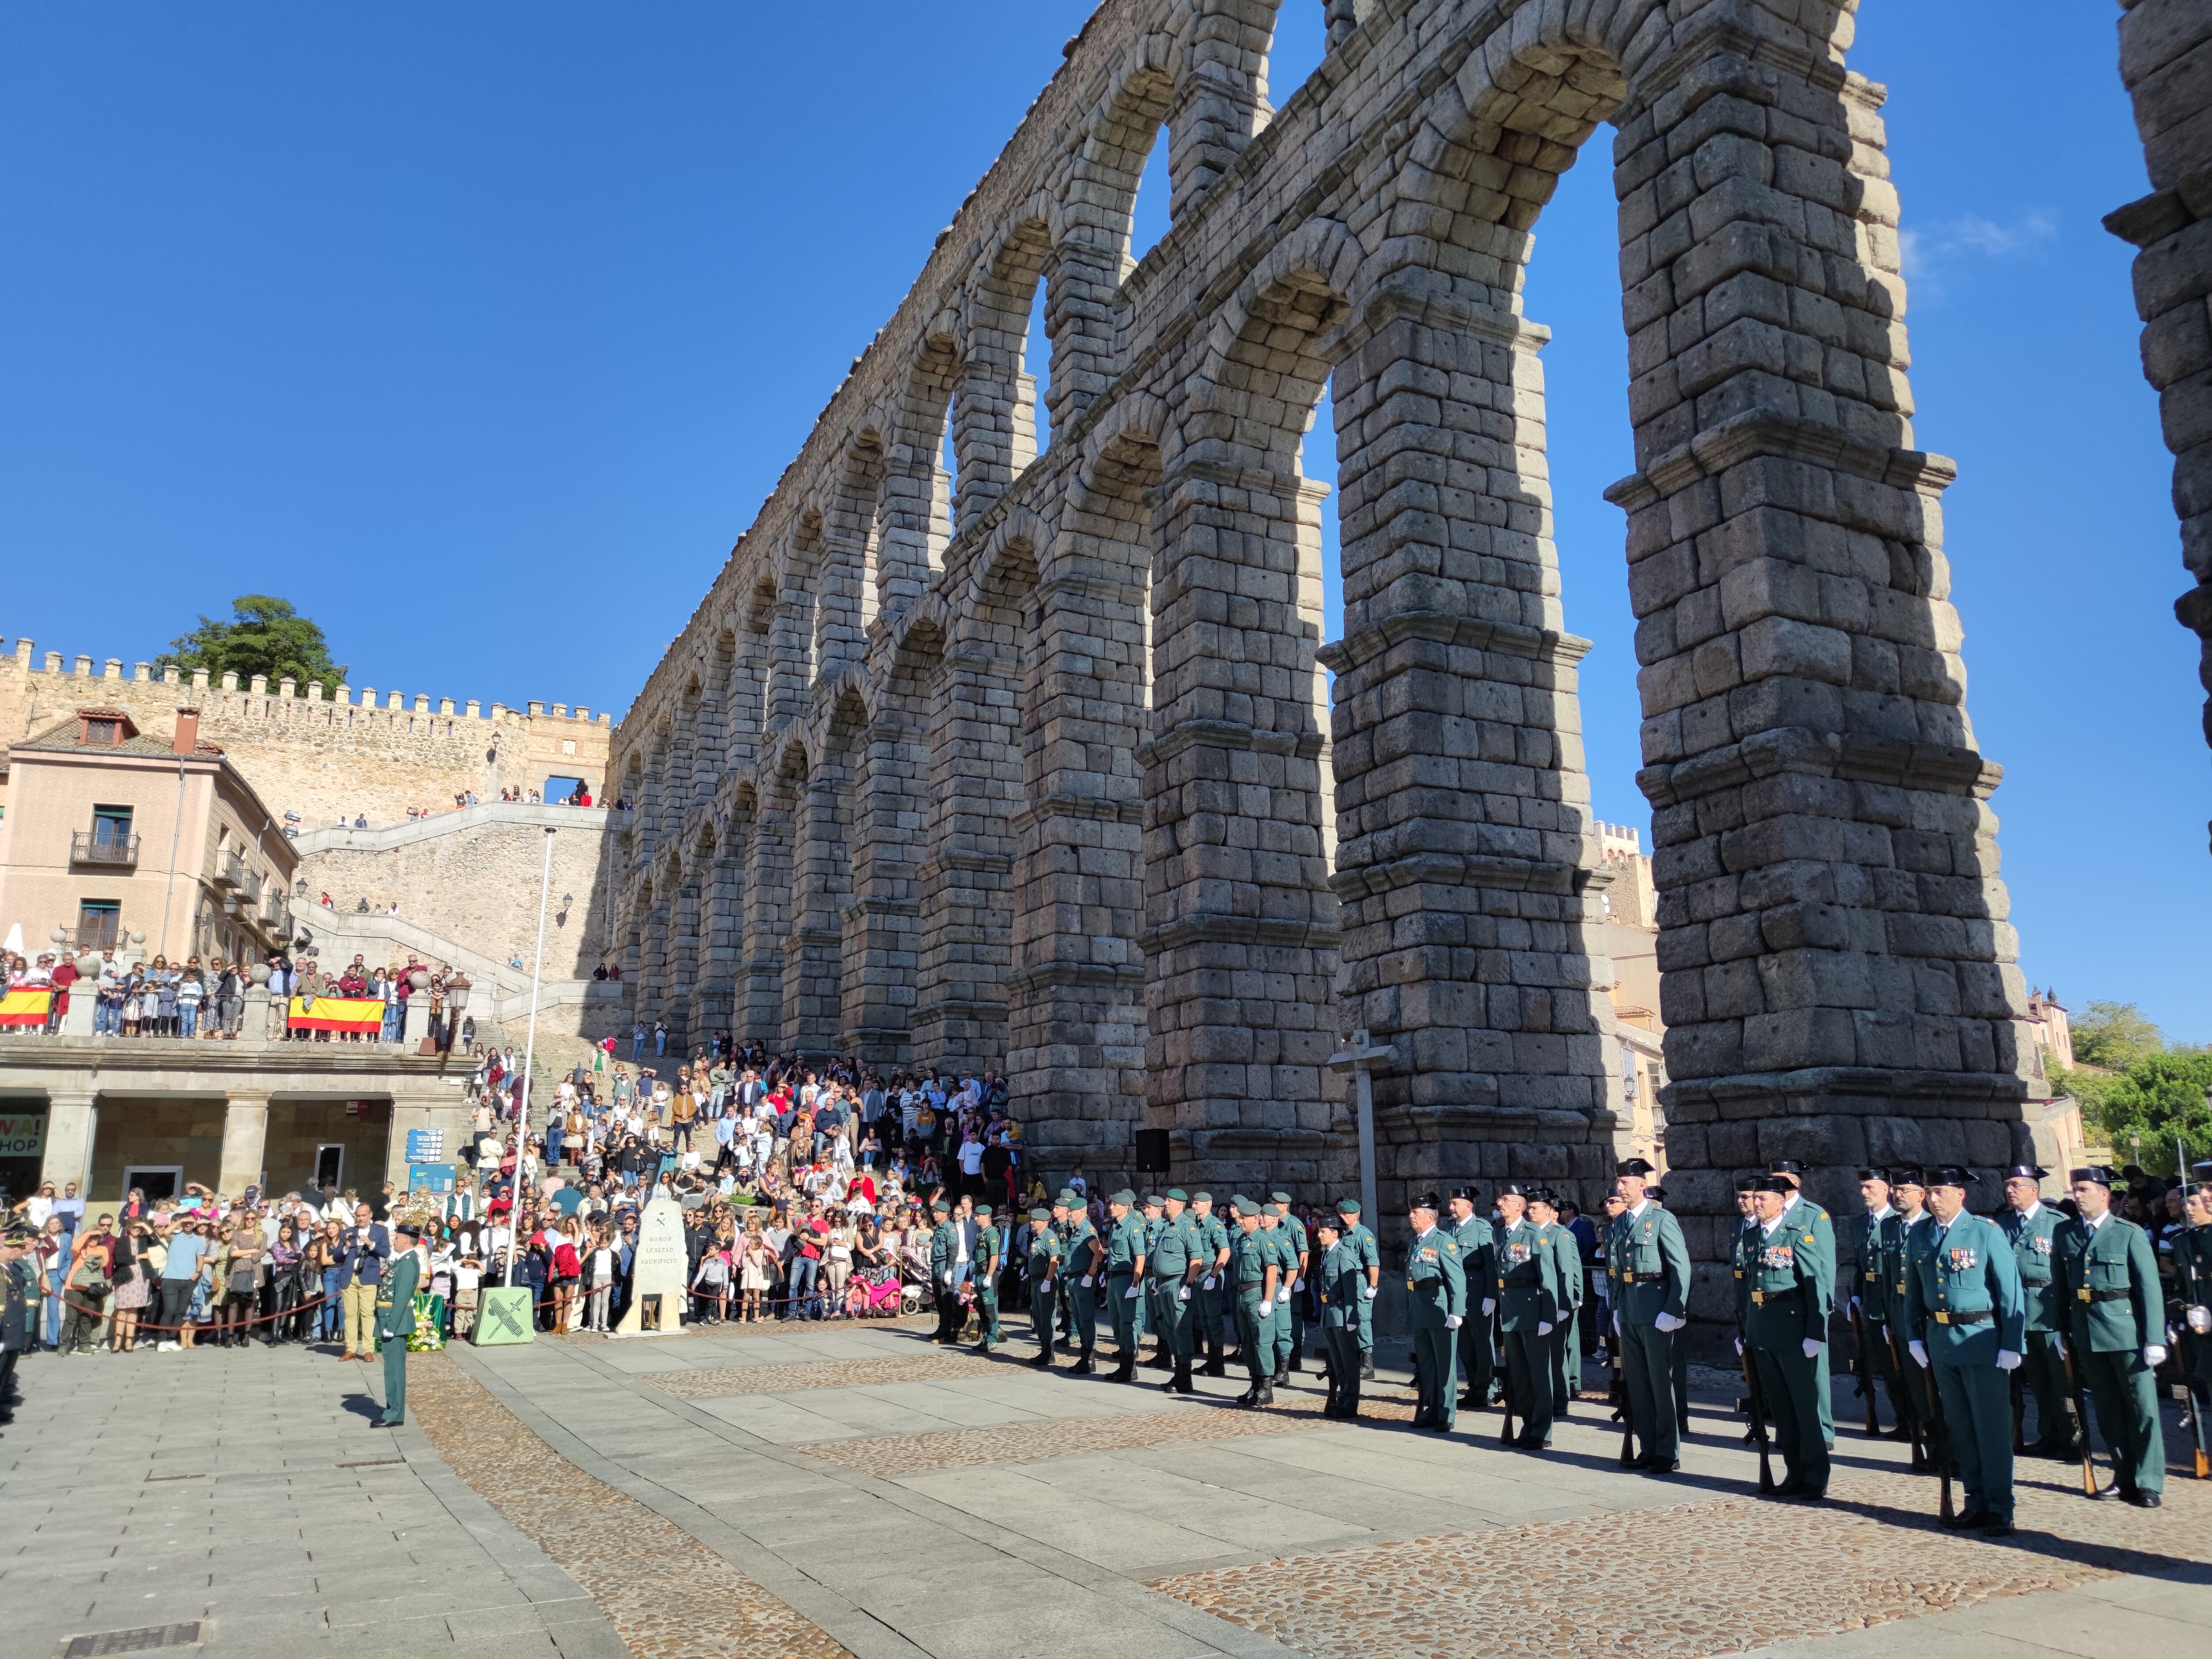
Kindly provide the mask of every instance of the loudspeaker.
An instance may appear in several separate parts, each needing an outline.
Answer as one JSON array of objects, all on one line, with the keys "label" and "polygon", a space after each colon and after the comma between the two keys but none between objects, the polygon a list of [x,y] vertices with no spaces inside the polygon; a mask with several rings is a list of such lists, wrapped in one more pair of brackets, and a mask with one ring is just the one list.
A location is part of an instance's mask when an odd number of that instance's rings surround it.
[{"label": "loudspeaker", "polygon": [[1169,1131],[1159,1129],[1140,1129],[1136,1131],[1134,1149],[1137,1170],[1141,1173],[1166,1173],[1170,1166]]}]

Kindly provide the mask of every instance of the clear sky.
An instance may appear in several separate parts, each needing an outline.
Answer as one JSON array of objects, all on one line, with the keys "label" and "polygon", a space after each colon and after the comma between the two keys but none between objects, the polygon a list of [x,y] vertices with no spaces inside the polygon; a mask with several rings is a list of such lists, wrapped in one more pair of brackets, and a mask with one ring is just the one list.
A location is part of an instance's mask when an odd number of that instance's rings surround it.
[{"label": "clear sky", "polygon": [[[1085,0],[799,7],[697,3],[331,6],[18,0],[0,21],[0,556],[9,576],[0,629],[67,654],[143,659],[242,592],[281,593],[324,623],[356,684],[456,697],[624,707],[957,208],[1054,68]],[[2027,974],[2078,1011],[2093,997],[2137,1001],[2177,1037],[2212,1038],[2199,971],[2212,889],[2194,644],[2169,613],[2184,585],[2154,397],[2141,379],[2125,247],[2097,222],[2148,188],[2115,64],[2114,9],[2094,0],[1864,0],[1853,66],[1891,88],[1890,143],[1909,234],[1918,441],[1960,462],[1946,518],[1978,741],[2008,772],[1996,802]],[[1548,325],[1553,463],[1570,625],[1595,641],[1584,678],[1589,761],[1600,816],[1644,826],[1620,518],[1598,492],[1630,469],[1607,140],[1601,133],[1541,222],[1527,309]],[[1320,0],[1287,0],[1273,82],[1285,97],[1321,54]],[[1139,192],[1138,245],[1158,236],[1165,206],[1156,177]]]}]

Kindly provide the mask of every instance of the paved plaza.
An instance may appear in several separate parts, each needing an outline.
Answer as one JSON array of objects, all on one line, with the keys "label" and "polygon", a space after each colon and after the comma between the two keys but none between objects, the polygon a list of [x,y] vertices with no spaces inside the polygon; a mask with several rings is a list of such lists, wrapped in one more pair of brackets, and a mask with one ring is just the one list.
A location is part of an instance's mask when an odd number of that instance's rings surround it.
[{"label": "paved plaza", "polygon": [[2018,1534],[1997,1542],[1936,1528],[1935,1482],[1905,1472],[1905,1448],[1844,1428],[1826,1505],[1762,1504],[1723,1379],[1706,1376],[1678,1476],[1624,1474],[1605,1405],[1588,1397],[1543,1457],[1498,1449],[1496,1415],[1465,1414],[1450,1438],[1410,1430],[1401,1354],[1385,1348],[1369,1423],[1325,1422],[1312,1376],[1260,1413],[1229,1404],[1242,1381],[1200,1379],[1199,1399],[1031,1370],[1024,1342],[990,1359],[931,1347],[920,1328],[830,1326],[737,1330],[628,1342],[575,1339],[414,1358],[409,1425],[393,1433],[369,1427],[379,1372],[297,1348],[28,1362],[24,1407],[0,1443],[0,1659],[153,1650],[156,1638],[222,1659],[331,1654],[696,1659],[713,1655],[1010,1659],[1063,1650],[1182,1659],[1200,1655],[1680,1656],[1753,1650],[1846,1659],[1911,1639],[1963,1654],[2203,1656],[2212,1626],[2212,1486],[2175,1473],[2160,1512],[2082,1501],[2070,1466],[2024,1462]]}]

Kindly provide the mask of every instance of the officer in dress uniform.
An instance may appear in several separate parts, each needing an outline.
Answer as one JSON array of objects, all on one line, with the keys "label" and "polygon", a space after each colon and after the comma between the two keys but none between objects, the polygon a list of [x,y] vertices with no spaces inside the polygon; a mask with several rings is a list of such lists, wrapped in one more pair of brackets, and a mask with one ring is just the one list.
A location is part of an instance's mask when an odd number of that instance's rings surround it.
[{"label": "officer in dress uniform", "polygon": [[1040,1350],[1030,1364],[1041,1369],[1050,1367],[1060,1267],[1065,1253],[1055,1225],[1065,1218],[1063,1211],[1039,1206],[1030,1210],[1031,1236],[1028,1265],[1032,1328]]},{"label": "officer in dress uniform", "polygon": [[[1933,1218],[1927,1207],[1923,1171],[1914,1166],[1905,1166],[1892,1171],[1892,1200],[1899,1212],[1899,1224],[1890,1285],[1893,1315],[1901,1311],[1907,1287],[1906,1261],[1917,1232],[1932,1224]],[[1905,1355],[1902,1329],[1893,1322],[1891,1334],[1895,1339],[1911,1421],[1904,1425],[1908,1435],[1918,1431],[1925,1443],[1925,1430],[1933,1413],[1932,1377]],[[1921,1466],[1917,1472],[1928,1472],[1934,1465]]]},{"label": "officer in dress uniform", "polygon": [[1197,1281],[1210,1265],[1201,1231],[1186,1208],[1187,1196],[1182,1188],[1170,1188],[1164,1196],[1163,1218],[1154,1231],[1148,1262],[1161,1341],[1172,1360],[1172,1374],[1164,1389],[1188,1395],[1195,1392],[1190,1374],[1194,1351],[1192,1311]]},{"label": "officer in dress uniform", "polygon": [[[1688,1365],[1689,1345],[1679,1340],[1673,1346],[1674,1391],[1678,1436],[1686,1437],[1690,1433]],[[1645,1188],[1645,1196],[1652,1204],[1666,1208],[1666,1194],[1662,1186],[1654,1183]]]},{"label": "officer in dress uniform", "polygon": [[1555,1275],[1560,1286],[1561,1308],[1551,1334],[1550,1384],[1554,1419],[1568,1417],[1572,1401],[1580,1393],[1581,1364],[1578,1311],[1586,1290],[1577,1239],[1559,1220],[1559,1199],[1549,1188],[1538,1188],[1528,1193],[1529,1212],[1555,1256]]},{"label": "officer in dress uniform", "polygon": [[1110,1380],[1121,1382],[1133,1382],[1141,1328],[1139,1314],[1141,1270],[1144,1261],[1144,1229],[1141,1218],[1133,1213],[1136,1201],[1133,1191],[1122,1188],[1107,1200],[1111,1225],[1105,1247],[1105,1293],[1117,1349],[1117,1366]]},{"label": "officer in dress uniform", "polygon": [[1291,1264],[1293,1276],[1285,1287],[1291,1292],[1287,1303],[1279,1300],[1279,1349],[1287,1344],[1287,1364],[1278,1366],[1278,1371],[1300,1372],[1304,1370],[1303,1346],[1304,1330],[1304,1281],[1310,1265],[1311,1245],[1304,1224],[1295,1213],[1291,1195],[1279,1189],[1268,1196],[1279,1211],[1279,1229],[1292,1248]]},{"label": "officer in dress uniform", "polygon": [[932,1206],[933,1221],[931,1237],[931,1270],[939,1324],[932,1341],[940,1345],[956,1342],[964,1320],[954,1283],[957,1254],[950,1202],[939,1198]]},{"label": "officer in dress uniform", "polygon": [[0,1235],[0,1425],[12,1423],[16,1399],[15,1370],[19,1353],[33,1345],[34,1335],[34,1311],[39,1303],[36,1273],[29,1255],[36,1237],[29,1227],[18,1224]]},{"label": "officer in dress uniform", "polygon": [[1267,1368],[1273,1351],[1269,1315],[1276,1291],[1279,1270],[1277,1257],[1261,1231],[1261,1206],[1241,1194],[1232,1200],[1231,1214],[1238,1230],[1231,1243],[1231,1273],[1235,1292],[1239,1343],[1251,1382],[1237,1403],[1258,1407],[1273,1404],[1272,1374]]},{"label": "officer in dress uniform", "polygon": [[1829,1352],[1826,1340],[1829,1321],[1834,1310],[1838,1271],[1838,1256],[1835,1230],[1829,1212],[1802,1194],[1803,1166],[1794,1160],[1778,1160],[1769,1173],[1784,1178],[1790,1184],[1790,1202],[1785,1207],[1795,1226],[1813,1234],[1815,1263],[1821,1275],[1820,1308],[1822,1346],[1814,1360],[1818,1416],[1823,1443],[1832,1449],[1835,1437]]},{"label": "officer in dress uniform", "polygon": [[1860,1336],[1869,1346],[1867,1372],[1869,1381],[1879,1376],[1887,1388],[1898,1437],[1909,1434],[1911,1407],[1898,1366],[1903,1344],[1892,1342],[1892,1324],[1903,1308],[1901,1296],[1892,1288],[1904,1279],[1903,1255],[1904,1220],[1892,1202],[1888,1170],[1871,1165],[1857,1171],[1865,1212],[1857,1248],[1858,1278],[1849,1304],[1861,1319]]},{"label": "officer in dress uniform", "polygon": [[1413,1425],[1449,1432],[1456,1422],[1455,1334],[1464,1323],[1467,1304],[1466,1279],[1456,1243],[1449,1233],[1438,1227],[1438,1200],[1433,1193],[1423,1193],[1411,1199],[1408,1218],[1412,1235],[1406,1267],[1417,1401]]},{"label": "officer in dress uniform", "polygon": [[988,1356],[994,1343],[1002,1340],[999,1326],[999,1275],[1003,1261],[1001,1234],[993,1221],[993,1211],[989,1205],[977,1204],[974,1211],[979,1229],[974,1248],[974,1304],[979,1327],[979,1339],[974,1351]]},{"label": "officer in dress uniform", "polygon": [[1357,1418],[1362,1373],[1372,1345],[1369,1310],[1373,1292],[1358,1243],[1347,1235],[1341,1216],[1325,1215],[1316,1218],[1316,1241],[1321,1255],[1317,1280],[1323,1340],[1326,1346],[1329,1393],[1323,1415],[1348,1420]]},{"label": "officer in dress uniform", "polygon": [[1753,1195],[1753,1224],[1747,1267],[1745,1337],[1766,1408],[1772,1415],[1787,1475],[1777,1495],[1817,1499],[1824,1497],[1829,1473],[1829,1450],[1821,1431],[1815,1396],[1819,1382],[1818,1359],[1826,1343],[1826,1309],[1817,1237],[1808,1215],[1793,1215],[1796,1188],[1787,1176],[1760,1176]]},{"label": "officer in dress uniform", "polygon": [[1230,1231],[1220,1218],[1213,1213],[1212,1194],[1202,1191],[1193,1195],[1190,1209],[1200,1237],[1206,1266],[1194,1293],[1194,1359],[1201,1351],[1206,1358],[1201,1374],[1217,1377],[1225,1375],[1222,1329],[1223,1316],[1228,1296],[1224,1278],[1229,1255]]},{"label": "officer in dress uniform", "polygon": [[1106,1247],[1091,1224],[1081,1195],[1071,1189],[1063,1189],[1058,1201],[1067,1215],[1063,1244],[1062,1298],[1079,1356],[1070,1369],[1070,1374],[1091,1376],[1100,1290],[1105,1268]]},{"label": "officer in dress uniform", "polygon": [[2064,1323],[2054,1262],[2055,1238],[2064,1217],[2042,1201],[2040,1184],[2048,1172],[2030,1163],[2007,1169],[2002,1178],[2006,1206],[1995,1219],[2008,1241],[2022,1285],[2026,1307],[2025,1342],[2018,1380],[2035,1401],[2037,1437],[2025,1449],[2028,1455],[2071,1460],[2079,1455],[2069,1402],[2070,1389],[2057,1342]]},{"label": "officer in dress uniform", "polygon": [[2181,1352],[2184,1382],[2189,1392],[2196,1446],[2212,1453],[2212,1161],[2191,1166],[2195,1184],[2185,1191],[2183,1229],[2173,1240],[2174,1295],[2171,1327]]},{"label": "officer in dress uniform", "polygon": [[1361,1381],[1373,1379],[1372,1309],[1379,1285],[1381,1269],[1378,1243],[1372,1231],[1363,1223],[1361,1205],[1358,1199],[1347,1197],[1338,1201],[1337,1212],[1342,1222],[1341,1237],[1358,1251],[1367,1286],[1359,1313],[1362,1343]]},{"label": "officer in dress uniform", "polygon": [[[1478,1212],[1478,1189],[1469,1184],[1453,1188],[1447,1197],[1447,1216],[1442,1224],[1450,1232],[1470,1288],[1470,1303],[1479,1302],[1495,1284],[1495,1263],[1492,1227],[1487,1217]],[[1492,1372],[1492,1331],[1487,1317],[1466,1318],[1455,1334],[1455,1361],[1465,1389],[1458,1401],[1460,1409],[1479,1411],[1487,1409]]]},{"label": "officer in dress uniform", "polygon": [[[1135,1279],[1143,1292],[1135,1302],[1136,1346],[1140,1353],[1146,1335],[1162,1330],[1157,1307],[1158,1287],[1149,1270],[1150,1256],[1164,1222],[1164,1203],[1159,1194],[1146,1193],[1140,1204],[1143,1246]],[[1166,1337],[1156,1334],[1154,1351],[1149,1361],[1144,1362],[1149,1369],[1168,1369]]]},{"label": "officer in dress uniform", "polygon": [[2159,1507],[2164,1483],[2164,1449],[2151,1372],[2166,1356],[2156,1260],[2149,1233],[2112,1211],[2110,1189],[2118,1178],[2109,1166],[2094,1165],[2070,1171],[2070,1185],[2081,1214],[2060,1225],[2054,1240],[2055,1274],[2069,1317],[2063,1350],[2081,1374],[2115,1466],[2116,1480],[2099,1497],[2118,1496],[2141,1507]]},{"label": "officer in dress uniform", "polygon": [[2012,1244],[1998,1225],[1965,1209],[1970,1176],[1961,1168],[1948,1165],[1932,1173],[1929,1186],[1932,1224],[1917,1231],[1910,1253],[1902,1316],[1912,1362],[1929,1373],[1942,1401],[1945,1446],[1960,1476],[1966,1500],[1948,1526],[2003,1535],[2011,1533],[2014,1511],[2012,1426],[2008,1373],[2021,1365],[2026,1321],[2025,1300]]},{"label": "officer in dress uniform", "polygon": [[1280,1231],[1280,1209],[1270,1200],[1260,1203],[1260,1241],[1277,1270],[1276,1292],[1261,1312],[1261,1333],[1267,1346],[1261,1365],[1273,1381],[1284,1379],[1284,1358],[1280,1350],[1285,1334],[1284,1303],[1287,1297],[1290,1279],[1295,1269],[1295,1255],[1286,1255],[1287,1236]]},{"label": "officer in dress uniform", "polygon": [[1539,1450],[1548,1445],[1553,1423],[1550,1336],[1561,1315],[1556,1255],[1545,1242],[1540,1227],[1527,1214],[1528,1194],[1519,1182],[1501,1182],[1495,1199],[1502,1225],[1495,1236],[1495,1279],[1483,1310],[1487,1315],[1493,1301],[1503,1334],[1510,1406],[1522,1417],[1519,1436],[1512,1443],[1522,1449]]},{"label": "officer in dress uniform", "polygon": [[1643,1158],[1631,1158],[1618,1164],[1614,1188],[1626,1207],[1608,1225],[1605,1248],[1613,1337],[1622,1353],[1625,1393],[1631,1429],[1640,1449],[1634,1468],[1668,1474],[1680,1468],[1680,1429],[1674,1385],[1675,1334],[1685,1328],[1691,1268],[1686,1241],[1678,1220],[1647,1196],[1647,1179],[1653,1167]]},{"label": "officer in dress uniform", "polygon": [[416,1329],[413,1300],[421,1279],[422,1260],[416,1244],[420,1231],[412,1222],[395,1221],[388,1228],[398,1247],[393,1261],[378,1281],[374,1322],[383,1362],[386,1411],[375,1422],[377,1426],[397,1427],[405,1420],[407,1340]]}]

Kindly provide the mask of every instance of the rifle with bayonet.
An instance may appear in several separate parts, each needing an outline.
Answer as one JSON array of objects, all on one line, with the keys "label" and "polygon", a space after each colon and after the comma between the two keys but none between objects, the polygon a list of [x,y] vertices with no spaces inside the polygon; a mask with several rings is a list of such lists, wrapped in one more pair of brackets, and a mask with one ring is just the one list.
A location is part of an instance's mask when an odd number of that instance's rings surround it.
[{"label": "rifle with bayonet", "polygon": [[1864,1429],[1869,1436],[1877,1436],[1881,1433],[1875,1389],[1875,1379],[1868,1326],[1858,1298],[1853,1297],[1850,1303],[1850,1317],[1854,1342],[1856,1393],[1864,1401]]}]

